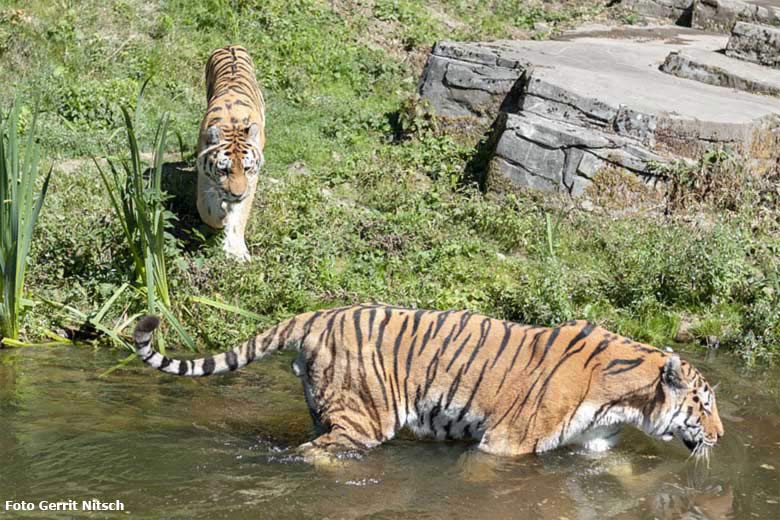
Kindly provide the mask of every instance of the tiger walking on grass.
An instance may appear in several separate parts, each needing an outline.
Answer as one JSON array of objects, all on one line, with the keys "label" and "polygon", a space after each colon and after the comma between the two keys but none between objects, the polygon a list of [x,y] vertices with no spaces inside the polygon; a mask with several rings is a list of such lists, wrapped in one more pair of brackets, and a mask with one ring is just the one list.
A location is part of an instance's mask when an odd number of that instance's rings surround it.
[{"label": "tiger walking on grass", "polygon": [[265,142],[265,103],[255,78],[253,62],[245,48],[238,46],[228,46],[214,51],[208,59],[205,72],[208,107],[200,126],[197,154],[197,206],[200,217],[210,227],[224,230],[223,250],[229,255],[243,261],[251,259],[244,236],[255,194],[259,171],[264,163],[263,149]]}]

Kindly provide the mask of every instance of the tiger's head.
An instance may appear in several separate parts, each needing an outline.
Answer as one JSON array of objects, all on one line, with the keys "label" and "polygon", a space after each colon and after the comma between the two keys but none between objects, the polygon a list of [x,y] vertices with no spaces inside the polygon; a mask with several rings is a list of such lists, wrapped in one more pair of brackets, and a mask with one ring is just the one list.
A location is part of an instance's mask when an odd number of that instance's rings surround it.
[{"label": "tiger's head", "polygon": [[650,423],[650,434],[665,441],[670,441],[675,437],[679,438],[694,455],[707,457],[710,450],[724,434],[723,426],[717,408],[714,389],[695,368],[675,355],[667,356],[662,368],[654,402],[647,417]]},{"label": "tiger's head", "polygon": [[246,126],[221,127],[214,125],[206,128],[206,148],[200,153],[201,169],[211,181],[218,191],[221,200],[231,203],[237,203],[243,201],[250,194],[250,183],[258,173],[264,162],[262,150],[258,137],[260,128],[256,122]]}]

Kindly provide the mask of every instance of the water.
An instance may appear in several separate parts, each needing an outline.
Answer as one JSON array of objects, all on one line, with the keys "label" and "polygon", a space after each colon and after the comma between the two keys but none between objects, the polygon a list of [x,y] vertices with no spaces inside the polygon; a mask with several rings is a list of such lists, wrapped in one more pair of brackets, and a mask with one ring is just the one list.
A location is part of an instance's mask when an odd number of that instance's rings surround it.
[{"label": "water", "polygon": [[[290,355],[279,355],[251,366],[237,374],[194,380],[165,376],[134,362],[104,378],[97,377],[122,357],[117,351],[60,348],[0,351],[0,518],[291,518],[454,519],[463,518],[618,519],[651,518],[780,518],[780,369],[747,372],[723,354],[707,361],[697,354],[685,355],[713,382],[721,381],[717,400],[727,435],[715,450],[709,468],[689,462],[687,450],[678,443],[660,443],[632,430],[617,449],[600,457],[563,449],[540,457],[500,458],[482,454],[466,443],[443,443],[398,439],[373,451],[362,460],[328,466],[312,466],[295,459],[287,449],[309,439],[311,426],[298,381],[289,370]],[[80,501],[92,499],[124,502],[125,513],[5,511],[5,501]]]}]

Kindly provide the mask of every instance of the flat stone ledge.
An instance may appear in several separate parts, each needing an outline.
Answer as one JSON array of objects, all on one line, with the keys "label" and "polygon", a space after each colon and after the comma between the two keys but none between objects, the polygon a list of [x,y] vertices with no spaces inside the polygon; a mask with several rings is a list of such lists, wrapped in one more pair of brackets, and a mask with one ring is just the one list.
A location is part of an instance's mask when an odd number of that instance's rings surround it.
[{"label": "flat stone ledge", "polygon": [[780,0],[696,0],[693,5],[692,18],[692,26],[699,29],[723,32],[730,32],[735,23],[739,21],[744,21],[772,25],[780,25]]},{"label": "flat stone ledge", "polygon": [[748,63],[717,53],[692,49],[671,52],[661,67],[662,71],[679,77],[717,86],[753,93],[780,97],[780,71],[772,70],[753,63]]},{"label": "flat stone ledge", "polygon": [[734,27],[725,52],[728,56],[775,68],[780,68],[780,27],[774,27],[743,22],[737,22]]}]

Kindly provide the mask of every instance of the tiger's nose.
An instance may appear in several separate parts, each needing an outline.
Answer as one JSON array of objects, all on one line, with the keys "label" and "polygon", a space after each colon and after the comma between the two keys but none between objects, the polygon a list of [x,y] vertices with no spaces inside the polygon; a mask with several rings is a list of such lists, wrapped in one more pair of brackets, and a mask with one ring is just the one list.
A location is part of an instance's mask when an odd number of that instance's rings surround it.
[{"label": "tiger's nose", "polygon": [[247,183],[242,179],[227,178],[227,185],[225,191],[228,196],[233,199],[238,200],[243,200],[246,196],[248,191],[247,188]]}]

